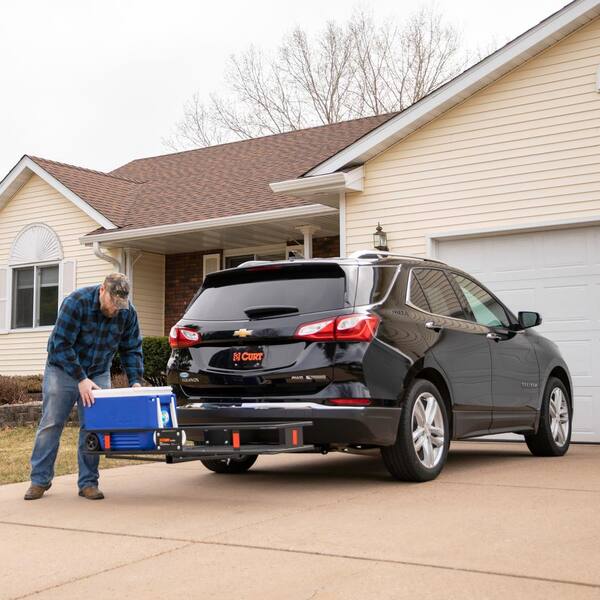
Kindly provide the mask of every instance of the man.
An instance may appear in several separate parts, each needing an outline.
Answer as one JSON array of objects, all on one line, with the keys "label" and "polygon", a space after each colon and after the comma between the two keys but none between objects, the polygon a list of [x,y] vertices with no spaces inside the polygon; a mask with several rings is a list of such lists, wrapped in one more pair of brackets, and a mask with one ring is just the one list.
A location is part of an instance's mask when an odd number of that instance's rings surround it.
[{"label": "man", "polygon": [[[95,402],[91,390],[110,387],[110,368],[114,355],[118,351],[130,385],[139,388],[143,373],[141,339],[136,311],[128,301],[130,286],[126,275],[114,273],[107,276],[102,284],[78,289],[65,298],[61,306],[56,323],[48,342],[48,355],[43,382],[43,408],[31,458],[31,484],[25,495],[26,500],[40,499],[51,486],[61,433],[73,406],[77,401],[80,424],[82,420],[84,406],[89,407]],[[98,456],[84,454],[85,437],[80,430],[78,454],[79,476],[78,480],[79,496],[93,500],[103,499],[104,495],[98,488]]]}]

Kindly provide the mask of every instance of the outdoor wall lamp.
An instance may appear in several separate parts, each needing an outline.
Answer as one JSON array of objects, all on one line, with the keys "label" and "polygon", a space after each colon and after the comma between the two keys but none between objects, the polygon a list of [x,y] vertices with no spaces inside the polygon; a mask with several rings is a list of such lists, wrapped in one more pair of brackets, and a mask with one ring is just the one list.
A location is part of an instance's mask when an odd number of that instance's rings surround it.
[{"label": "outdoor wall lamp", "polygon": [[379,222],[373,235],[373,244],[375,249],[382,251],[389,251],[387,244],[387,234],[383,230]]}]

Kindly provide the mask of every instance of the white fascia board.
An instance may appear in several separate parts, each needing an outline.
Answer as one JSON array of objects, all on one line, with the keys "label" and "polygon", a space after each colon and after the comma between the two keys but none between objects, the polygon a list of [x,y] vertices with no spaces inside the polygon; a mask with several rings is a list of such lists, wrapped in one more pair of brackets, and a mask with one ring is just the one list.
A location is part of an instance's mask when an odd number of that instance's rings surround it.
[{"label": "white fascia board", "polygon": [[89,234],[80,238],[80,243],[86,245],[96,242],[111,243],[147,238],[199,231],[210,229],[232,227],[272,221],[278,221],[287,219],[338,214],[338,209],[317,204],[312,205],[302,206],[271,210],[189,222],[161,225],[135,229],[94,234]]},{"label": "white fascia board", "polygon": [[362,165],[347,172],[337,172],[314,176],[276,182],[270,184],[271,190],[275,193],[296,196],[303,196],[315,194],[330,193],[338,193],[348,191],[363,191],[364,171]]},{"label": "white fascia board", "polygon": [[337,171],[347,165],[363,163],[423,125],[506,73],[585,24],[600,14],[600,0],[576,0],[464,72],[402,112],[308,172],[306,176],[320,176]]},{"label": "white fascia board", "polygon": [[83,200],[45,170],[25,155],[0,183],[0,210],[5,204],[31,176],[33,174],[37,175],[86,214],[98,224],[106,229],[115,229],[118,227]]}]

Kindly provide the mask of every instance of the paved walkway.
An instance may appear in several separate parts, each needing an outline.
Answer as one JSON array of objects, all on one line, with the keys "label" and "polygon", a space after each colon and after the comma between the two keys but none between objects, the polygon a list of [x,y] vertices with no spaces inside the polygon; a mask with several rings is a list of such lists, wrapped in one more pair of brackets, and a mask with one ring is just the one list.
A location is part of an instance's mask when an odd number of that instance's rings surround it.
[{"label": "paved walkway", "polygon": [[228,476],[212,474],[195,462],[178,465],[150,464],[103,471],[101,485],[108,498],[100,502],[89,502],[76,496],[75,476],[60,477],[41,501],[25,502],[21,499],[27,484],[0,486],[0,598],[156,598],[292,600],[425,598],[429,599],[600,598],[600,446],[575,445],[563,459],[532,458],[522,444],[454,443],[444,473],[435,482],[408,485],[391,481],[378,458],[342,455],[261,457],[248,475]]}]

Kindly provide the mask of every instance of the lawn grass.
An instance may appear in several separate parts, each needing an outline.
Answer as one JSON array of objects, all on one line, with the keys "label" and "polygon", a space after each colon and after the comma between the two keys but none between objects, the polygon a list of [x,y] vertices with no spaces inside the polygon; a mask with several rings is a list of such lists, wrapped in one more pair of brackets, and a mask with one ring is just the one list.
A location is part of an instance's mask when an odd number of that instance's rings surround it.
[{"label": "lawn grass", "polygon": [[[30,469],[29,461],[36,432],[35,427],[0,428],[0,485],[10,483],[25,481],[29,481]],[[79,428],[70,426],[63,431],[59,452],[55,466],[55,476],[78,472],[77,460],[77,445]],[[140,464],[140,461],[111,460],[101,457],[100,468],[111,468],[134,464]]]}]

